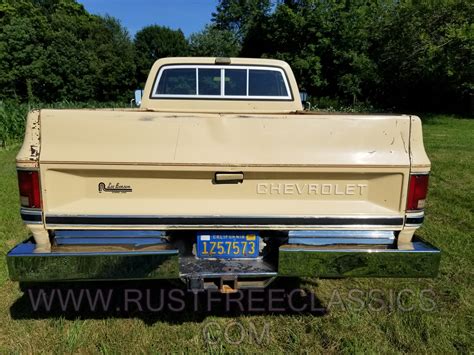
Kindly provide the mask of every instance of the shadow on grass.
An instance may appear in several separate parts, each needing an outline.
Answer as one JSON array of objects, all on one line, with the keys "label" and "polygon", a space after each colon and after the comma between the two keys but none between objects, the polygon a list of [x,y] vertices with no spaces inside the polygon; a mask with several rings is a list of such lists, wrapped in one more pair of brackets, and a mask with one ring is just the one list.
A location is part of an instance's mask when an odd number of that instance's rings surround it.
[{"label": "shadow on grass", "polygon": [[315,294],[308,290],[300,288],[299,279],[278,279],[266,289],[241,290],[237,292],[224,294],[216,291],[189,292],[180,282],[151,281],[54,283],[42,284],[22,284],[23,295],[11,306],[10,312],[13,319],[36,319],[63,318],[72,320],[79,319],[134,318],[142,319],[145,324],[152,325],[157,322],[166,322],[174,324],[181,324],[187,322],[203,322],[208,316],[227,317],[235,317],[243,315],[269,315],[310,314],[323,317],[327,312]]}]

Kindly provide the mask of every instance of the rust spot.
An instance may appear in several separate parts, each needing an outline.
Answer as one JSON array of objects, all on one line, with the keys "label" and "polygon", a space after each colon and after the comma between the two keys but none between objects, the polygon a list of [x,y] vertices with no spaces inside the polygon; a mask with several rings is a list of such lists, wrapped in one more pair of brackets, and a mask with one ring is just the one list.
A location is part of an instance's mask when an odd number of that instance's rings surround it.
[{"label": "rust spot", "polygon": [[31,145],[30,148],[30,160],[36,160],[36,159],[39,155],[39,151],[37,146],[35,145]]}]

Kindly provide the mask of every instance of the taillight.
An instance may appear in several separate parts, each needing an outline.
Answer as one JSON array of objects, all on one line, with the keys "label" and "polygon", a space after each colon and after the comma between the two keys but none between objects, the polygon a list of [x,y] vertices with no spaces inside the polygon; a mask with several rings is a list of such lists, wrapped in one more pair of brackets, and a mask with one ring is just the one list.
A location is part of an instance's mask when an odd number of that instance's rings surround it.
[{"label": "taillight", "polygon": [[37,171],[18,170],[18,174],[19,190],[21,206],[31,208],[41,208],[41,201],[40,190],[39,175]]},{"label": "taillight", "polygon": [[428,186],[429,175],[423,174],[418,175],[413,173],[410,177],[408,193],[407,204],[407,211],[414,210],[422,210],[425,206],[425,202],[427,194]]}]

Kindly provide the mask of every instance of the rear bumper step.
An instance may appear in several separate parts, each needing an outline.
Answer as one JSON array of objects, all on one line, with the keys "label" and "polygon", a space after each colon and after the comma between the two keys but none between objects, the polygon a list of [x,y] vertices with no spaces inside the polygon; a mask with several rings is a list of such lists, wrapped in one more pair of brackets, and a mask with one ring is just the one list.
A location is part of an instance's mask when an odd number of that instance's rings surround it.
[{"label": "rear bumper step", "polygon": [[275,267],[261,259],[240,260],[218,259],[220,260],[198,259],[194,257],[182,257],[180,260],[180,276],[187,281],[188,288],[192,290],[213,289],[223,292],[233,292],[238,289],[247,288],[260,288],[265,287],[271,283],[278,274]]},{"label": "rear bumper step", "polygon": [[216,260],[202,259],[198,259],[194,257],[182,257],[180,260],[180,277],[200,277],[207,278],[233,276],[250,278],[265,277],[273,277],[277,276],[277,272],[272,265],[260,259],[239,260],[223,259]]},{"label": "rear bumper step", "polygon": [[[345,235],[330,236],[323,233],[289,232],[288,244],[280,245],[278,252],[278,259],[271,263],[261,259],[247,260],[203,260],[190,256],[180,256],[179,250],[170,246],[163,235],[147,232],[139,236],[129,237],[113,231],[110,236],[99,238],[79,232],[71,233],[56,236],[58,244],[50,253],[37,253],[32,239],[19,244],[10,251],[6,257],[11,280],[26,282],[46,281],[93,280],[179,279],[190,280],[199,280],[198,284],[210,279],[269,280],[279,276],[312,277],[433,277],[437,274],[440,261],[440,251],[433,246],[419,239],[397,248],[393,235],[385,232],[360,236],[352,234],[349,238]],[[354,246],[354,241],[361,243]]]}]

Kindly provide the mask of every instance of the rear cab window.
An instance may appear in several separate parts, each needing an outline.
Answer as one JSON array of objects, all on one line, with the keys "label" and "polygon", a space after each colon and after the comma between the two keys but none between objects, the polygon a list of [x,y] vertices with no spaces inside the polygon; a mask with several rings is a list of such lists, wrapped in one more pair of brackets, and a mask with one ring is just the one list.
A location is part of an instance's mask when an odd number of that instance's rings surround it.
[{"label": "rear cab window", "polygon": [[207,99],[246,100],[292,100],[292,95],[286,75],[282,68],[267,66],[253,66],[231,65],[220,66],[216,65],[166,65],[159,69],[151,94],[151,99]]}]

